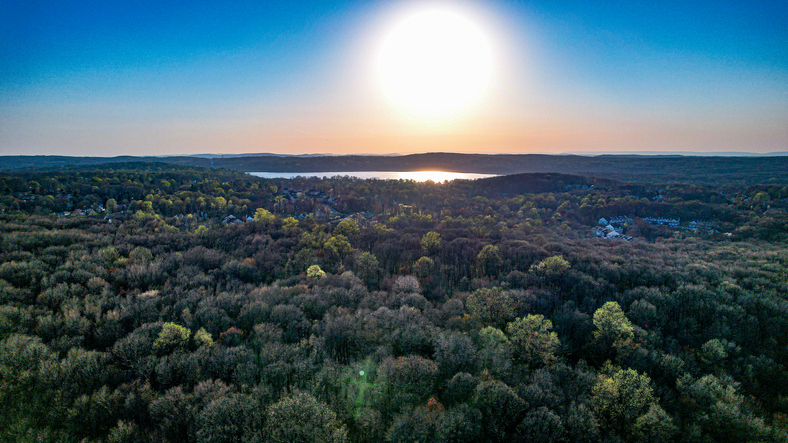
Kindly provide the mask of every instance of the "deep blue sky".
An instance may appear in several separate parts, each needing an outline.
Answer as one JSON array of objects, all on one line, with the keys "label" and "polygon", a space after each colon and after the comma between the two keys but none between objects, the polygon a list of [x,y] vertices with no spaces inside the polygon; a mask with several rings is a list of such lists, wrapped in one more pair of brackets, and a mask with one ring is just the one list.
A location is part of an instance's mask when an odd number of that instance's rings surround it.
[{"label": "deep blue sky", "polygon": [[[520,152],[651,151],[788,151],[788,1],[757,2],[687,1],[402,2],[140,1],[128,2],[94,1],[0,2],[0,154],[40,154],[99,155],[201,153],[207,152],[374,153],[431,151]],[[461,124],[439,130],[422,128],[397,118],[380,99],[370,67],[382,38],[398,19],[414,11],[437,6],[458,11],[479,25],[493,42],[496,55],[495,77],[485,106]]]}]

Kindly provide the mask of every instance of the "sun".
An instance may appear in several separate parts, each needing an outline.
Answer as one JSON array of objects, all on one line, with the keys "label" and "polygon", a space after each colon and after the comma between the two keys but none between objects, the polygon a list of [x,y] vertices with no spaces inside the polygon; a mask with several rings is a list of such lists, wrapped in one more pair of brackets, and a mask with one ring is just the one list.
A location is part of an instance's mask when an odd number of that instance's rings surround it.
[{"label": "sun", "polygon": [[479,28],[466,18],[453,12],[436,10],[415,14],[396,25],[385,40],[380,51],[377,65],[380,84],[383,94],[394,108],[412,118],[428,124],[441,123],[454,120],[468,113],[480,104],[489,85],[492,68],[491,50],[487,40]]}]

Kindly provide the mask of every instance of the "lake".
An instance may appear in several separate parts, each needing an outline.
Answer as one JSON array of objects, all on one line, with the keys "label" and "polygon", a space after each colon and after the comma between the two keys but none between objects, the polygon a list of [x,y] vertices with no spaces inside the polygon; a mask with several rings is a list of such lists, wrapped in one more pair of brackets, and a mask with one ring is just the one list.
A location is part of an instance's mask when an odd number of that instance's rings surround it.
[{"label": "lake", "polygon": [[299,172],[295,173],[287,172],[250,172],[250,174],[256,176],[264,178],[294,178],[299,176],[304,177],[319,177],[324,178],[338,176],[349,176],[364,179],[398,180],[398,179],[411,180],[422,182],[430,180],[436,182],[442,182],[447,180],[464,179],[477,179],[498,176],[498,174],[466,173],[439,171],[344,171],[340,172]]}]

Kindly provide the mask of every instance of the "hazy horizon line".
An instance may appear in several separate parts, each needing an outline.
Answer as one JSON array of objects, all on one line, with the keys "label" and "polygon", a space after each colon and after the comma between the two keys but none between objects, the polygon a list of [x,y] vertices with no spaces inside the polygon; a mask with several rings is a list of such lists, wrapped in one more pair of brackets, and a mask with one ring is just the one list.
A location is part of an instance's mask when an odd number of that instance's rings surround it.
[{"label": "hazy horizon line", "polygon": [[266,152],[226,153],[171,154],[153,155],[116,155],[112,156],[90,155],[56,154],[0,154],[0,157],[70,157],[93,158],[117,158],[121,157],[152,158],[190,157],[201,158],[227,158],[271,156],[276,157],[340,157],[359,156],[396,157],[413,155],[436,154],[485,155],[513,155],[580,156],[586,157],[609,156],[655,156],[720,157],[759,157],[788,156],[788,151],[759,152],[737,151],[713,151],[709,152],[697,151],[651,151],[574,151],[557,153],[537,152],[518,153],[508,152],[467,152],[437,151],[406,153],[386,153],[382,154],[370,153],[337,154],[329,153],[316,153],[294,154]]}]

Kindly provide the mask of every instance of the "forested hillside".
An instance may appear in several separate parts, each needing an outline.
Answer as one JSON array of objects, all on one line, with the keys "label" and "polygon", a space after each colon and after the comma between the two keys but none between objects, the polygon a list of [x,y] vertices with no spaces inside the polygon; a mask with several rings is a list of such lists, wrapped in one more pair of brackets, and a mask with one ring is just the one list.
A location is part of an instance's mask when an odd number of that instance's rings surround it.
[{"label": "forested hillside", "polygon": [[124,163],[137,161],[158,162],[195,167],[227,168],[247,172],[278,172],[303,173],[348,171],[396,171],[433,170],[475,173],[506,174],[531,173],[551,173],[578,174],[633,183],[680,183],[718,186],[723,183],[738,186],[767,185],[785,185],[788,181],[788,155],[740,157],[709,157],[670,155],[608,155],[592,156],[570,155],[425,153],[421,154],[383,156],[375,155],[345,155],[335,156],[313,155],[256,155],[133,157],[4,156],[0,158],[0,171],[12,171],[36,169],[69,169],[109,163]]},{"label": "forested hillside", "polygon": [[623,184],[614,180],[555,174],[527,174],[474,181],[432,182],[361,180],[352,178],[264,180],[237,171],[147,163],[122,163],[73,169],[0,173],[0,442],[761,442],[788,442],[788,185],[688,185],[655,181]]}]

